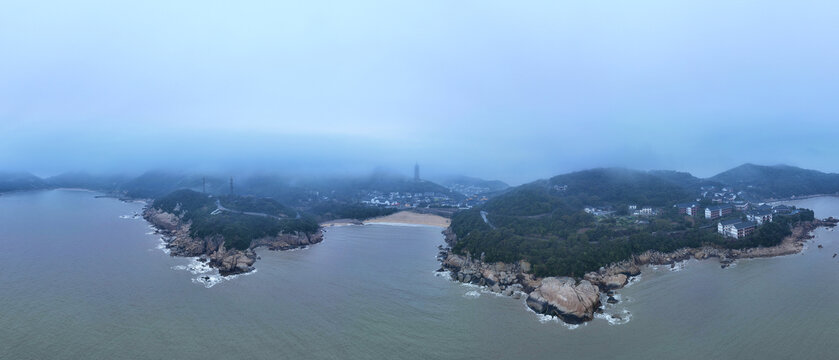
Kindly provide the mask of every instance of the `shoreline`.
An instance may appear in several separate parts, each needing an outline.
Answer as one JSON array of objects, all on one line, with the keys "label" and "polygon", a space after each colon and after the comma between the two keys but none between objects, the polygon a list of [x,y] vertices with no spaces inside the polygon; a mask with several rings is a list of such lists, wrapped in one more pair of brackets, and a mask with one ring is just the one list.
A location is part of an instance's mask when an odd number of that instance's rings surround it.
[{"label": "shoreline", "polygon": [[517,298],[524,296],[527,309],[543,316],[550,316],[570,325],[585,323],[595,318],[610,317],[609,321],[626,321],[621,315],[608,315],[603,312],[604,303],[615,304],[620,302],[617,291],[635,282],[631,280],[639,275],[644,267],[669,266],[672,270],[684,261],[695,259],[699,261],[717,258],[722,268],[730,267],[737,259],[767,258],[799,254],[806,248],[805,244],[814,238],[813,231],[822,227],[834,228],[839,220],[831,217],[798,224],[792,228],[792,233],[775,246],[740,249],[725,249],[707,245],[697,248],[683,248],[667,253],[650,250],[585,274],[582,278],[555,276],[540,278],[530,274],[531,265],[523,260],[513,263],[487,263],[480,259],[473,259],[470,254],[462,255],[454,254],[451,249],[457,238],[448,228],[444,232],[447,247],[439,246],[437,258],[442,265],[438,272],[447,271],[451,281],[477,285],[497,294]]},{"label": "shoreline", "polygon": [[422,225],[439,227],[445,229],[449,227],[451,223],[450,219],[438,215],[418,213],[412,211],[404,210],[393,214],[369,219],[363,221],[362,224],[378,224],[401,225]]}]

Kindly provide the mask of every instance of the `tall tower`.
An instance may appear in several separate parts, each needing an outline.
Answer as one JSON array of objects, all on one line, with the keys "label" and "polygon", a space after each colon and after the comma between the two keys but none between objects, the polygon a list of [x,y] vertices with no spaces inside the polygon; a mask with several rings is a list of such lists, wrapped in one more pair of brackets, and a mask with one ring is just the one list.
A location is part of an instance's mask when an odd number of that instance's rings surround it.
[{"label": "tall tower", "polygon": [[232,196],[233,192],[233,177],[231,177],[230,180],[230,193]]},{"label": "tall tower", "polygon": [[415,163],[414,172],[414,181],[420,181],[420,172],[418,163]]},{"label": "tall tower", "polygon": [[202,177],[202,184],[203,188],[202,193],[205,193],[206,195],[206,178],[204,177]]}]

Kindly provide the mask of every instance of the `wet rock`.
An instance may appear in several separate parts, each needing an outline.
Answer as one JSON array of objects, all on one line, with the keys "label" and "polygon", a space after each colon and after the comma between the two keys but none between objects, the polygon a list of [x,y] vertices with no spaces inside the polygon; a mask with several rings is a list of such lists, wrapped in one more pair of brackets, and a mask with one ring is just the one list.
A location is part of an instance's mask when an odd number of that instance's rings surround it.
[{"label": "wet rock", "polygon": [[594,312],[600,305],[599,290],[587,280],[582,280],[578,285],[574,279],[566,277],[548,277],[541,280],[541,285],[528,295],[526,302],[529,307],[538,313],[556,316],[568,323],[576,324],[591,320]]},{"label": "wet rock", "polygon": [[618,289],[623,287],[627,282],[628,278],[625,274],[617,274],[609,276],[603,278],[603,287],[606,289]]}]

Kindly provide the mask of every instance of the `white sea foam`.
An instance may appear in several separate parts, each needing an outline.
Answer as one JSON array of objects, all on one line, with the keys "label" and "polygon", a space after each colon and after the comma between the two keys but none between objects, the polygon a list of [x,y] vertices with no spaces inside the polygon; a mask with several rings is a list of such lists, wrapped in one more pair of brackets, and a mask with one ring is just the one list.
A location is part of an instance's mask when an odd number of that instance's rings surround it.
[{"label": "white sea foam", "polygon": [[120,215],[119,218],[122,219],[130,219],[134,216],[130,215]]},{"label": "white sea foam", "polygon": [[669,270],[672,271],[680,271],[685,269],[687,261],[681,261],[683,262],[679,262],[675,263],[673,267],[669,267]]},{"label": "white sea foam", "polygon": [[[547,323],[552,322],[560,324],[564,327],[570,330],[578,329],[581,325],[585,325],[588,323],[578,324],[569,324],[562,321],[559,317],[543,314],[536,313],[533,309],[526,305],[526,300],[521,300],[526,310],[536,316],[539,322],[544,324]],[[521,298],[525,299],[526,297]]]},{"label": "white sea foam", "polygon": [[629,277],[626,285],[624,285],[624,288],[628,287],[636,283],[641,281],[642,275],[643,274],[639,274],[635,276]]},{"label": "white sea foam", "polygon": [[216,273],[209,275],[203,275],[193,278],[191,282],[202,285],[206,288],[210,288],[216,285],[225,281],[229,281],[237,278],[240,276],[253,274],[257,272],[257,268],[251,271],[246,273],[226,276],[222,276]]},{"label": "white sea foam", "polygon": [[217,274],[211,275],[203,275],[192,279],[193,284],[194,283],[203,285],[206,288],[210,288],[223,281],[225,278]]},{"label": "white sea foam", "polygon": [[464,294],[464,297],[471,298],[477,298],[481,296],[481,293],[478,291],[476,291],[472,290],[474,291],[469,291]]},{"label": "white sea foam", "polygon": [[624,309],[617,314],[612,314],[604,312],[605,313],[595,313],[594,316],[597,319],[602,319],[607,321],[611,325],[620,325],[628,323],[631,319],[631,313],[626,309]]},{"label": "white sea foam", "polygon": [[162,250],[165,254],[169,255],[171,252],[171,250],[167,248],[167,244],[165,240],[163,238],[159,238],[159,242],[157,246],[156,245],[156,249]]},{"label": "white sea foam", "polygon": [[197,257],[192,258],[188,264],[182,265],[177,265],[172,267],[172,269],[177,270],[181,270],[190,271],[193,275],[204,274],[213,271],[212,267],[210,267],[208,263],[201,262]]},{"label": "white sea foam", "polygon": [[434,275],[437,277],[442,277],[447,279],[451,279],[451,271],[447,270],[442,270],[444,271],[434,271]]},{"label": "white sea foam", "polygon": [[480,287],[482,286],[470,283],[465,283],[461,282],[460,285],[466,287],[478,289],[482,288]]}]

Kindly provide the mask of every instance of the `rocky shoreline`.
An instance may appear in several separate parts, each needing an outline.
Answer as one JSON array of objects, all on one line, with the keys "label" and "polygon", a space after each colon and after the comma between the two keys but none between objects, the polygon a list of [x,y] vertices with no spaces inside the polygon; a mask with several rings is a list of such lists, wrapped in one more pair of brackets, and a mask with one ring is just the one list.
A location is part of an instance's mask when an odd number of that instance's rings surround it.
[{"label": "rocky shoreline", "polygon": [[271,250],[287,250],[304,247],[321,242],[323,238],[323,233],[321,229],[312,234],[303,233],[283,234],[253,240],[249,248],[244,250],[226,248],[224,237],[217,235],[204,238],[194,238],[189,235],[191,223],[185,221],[174,214],[160,211],[148,205],[143,212],[143,218],[151,224],[161,236],[171,256],[196,257],[201,261],[218,270],[220,275],[225,276],[246,273],[254,270],[253,265],[258,257],[253,249],[263,246]]},{"label": "rocky shoreline", "polygon": [[806,241],[813,238],[811,232],[819,227],[834,227],[839,220],[832,218],[801,223],[794,227],[791,235],[786,237],[779,245],[738,250],[706,246],[698,248],[684,248],[668,253],[649,251],[585,274],[582,279],[567,277],[552,277],[538,278],[531,274],[531,266],[526,260],[513,263],[489,263],[480,258],[473,258],[470,254],[462,255],[455,254],[450,250],[457,240],[456,236],[449,228],[444,231],[447,247],[440,247],[438,257],[442,270],[449,270],[452,280],[484,286],[490,291],[518,298],[527,293],[526,305],[536,313],[554,316],[569,324],[577,324],[592,320],[595,313],[602,311],[602,298],[607,298],[606,302],[615,303],[614,291],[623,288],[629,281],[630,277],[640,275],[642,265],[668,265],[675,268],[677,262],[693,259],[717,258],[724,269],[737,259],[770,257],[794,254],[801,252]]}]

